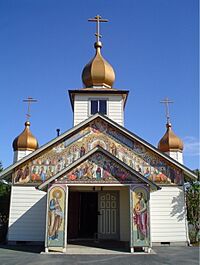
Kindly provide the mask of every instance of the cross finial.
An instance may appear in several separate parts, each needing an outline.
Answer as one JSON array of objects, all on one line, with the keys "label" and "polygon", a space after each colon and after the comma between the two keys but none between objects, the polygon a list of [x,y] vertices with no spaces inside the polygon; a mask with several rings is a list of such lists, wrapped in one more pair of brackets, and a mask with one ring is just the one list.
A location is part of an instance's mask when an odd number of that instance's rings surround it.
[{"label": "cross finial", "polygon": [[27,121],[29,121],[31,115],[30,114],[30,107],[31,103],[33,103],[37,102],[37,100],[32,98],[33,97],[28,97],[28,98],[23,100],[23,102],[24,102],[28,103],[28,105],[26,117]]},{"label": "cross finial", "polygon": [[160,101],[160,103],[164,103],[165,104],[166,112],[167,124],[170,124],[170,120],[169,105],[171,103],[173,103],[173,101],[169,100],[166,96],[166,98]]},{"label": "cross finial", "polygon": [[95,34],[96,38],[96,42],[99,42],[101,37],[103,36],[101,35],[100,34],[100,22],[108,22],[108,20],[106,19],[101,19],[103,18],[99,15],[95,16],[94,18],[90,19],[87,20],[90,22],[96,22],[96,32]]}]

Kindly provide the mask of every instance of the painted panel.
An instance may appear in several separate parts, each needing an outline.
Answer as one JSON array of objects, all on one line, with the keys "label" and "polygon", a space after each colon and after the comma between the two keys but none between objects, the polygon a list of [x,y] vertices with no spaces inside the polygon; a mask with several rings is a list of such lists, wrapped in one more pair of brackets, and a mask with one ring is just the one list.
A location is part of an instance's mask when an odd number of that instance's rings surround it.
[{"label": "painted panel", "polygon": [[61,185],[53,185],[48,191],[47,213],[47,223],[46,228],[47,226],[46,235],[46,240],[45,245],[47,248],[52,247],[59,247],[64,248],[65,246],[65,213],[66,205],[65,207],[66,201],[66,193],[65,186]]},{"label": "painted panel", "polygon": [[71,170],[65,175],[58,180],[58,182],[67,183],[140,183],[137,178],[131,175],[128,170],[127,170],[123,168],[118,164],[114,161],[106,157],[106,156],[99,152],[98,152],[90,156],[86,161],[82,163],[78,166]]},{"label": "painted panel", "polygon": [[43,182],[51,177],[85,154],[86,150],[83,144],[83,138],[92,130],[88,127],[70,137],[65,139],[60,143],[50,148],[49,150],[45,151],[40,155],[32,160],[29,161],[24,165],[16,170],[14,174],[14,184],[24,184],[28,183],[33,184],[37,184]]},{"label": "painted panel", "polygon": [[27,162],[26,164],[16,170],[14,174],[14,184],[25,184],[27,183],[32,184],[36,183],[37,184],[43,182],[57,173],[97,146],[100,146],[111,153],[130,167],[137,171],[145,177],[159,184],[163,184],[182,185],[183,180],[182,171],[140,143],[122,134],[121,132],[100,119],[93,120],[89,126],[75,134],[65,139],[60,143],[54,146],[36,158]]},{"label": "painted panel", "polygon": [[92,122],[91,127],[94,133],[101,139],[102,133],[106,139],[105,143],[106,141],[107,150],[117,157],[129,166],[138,172],[145,177],[157,183],[162,184],[182,185],[183,181],[182,171],[161,157],[157,154],[150,150],[140,143],[133,139],[129,138],[121,133],[120,131],[109,125],[105,122],[99,119]]},{"label": "painted panel", "polygon": [[131,228],[131,247],[145,247],[150,246],[150,234],[149,213],[149,191],[146,187],[142,186],[134,186],[130,187],[130,206]]}]

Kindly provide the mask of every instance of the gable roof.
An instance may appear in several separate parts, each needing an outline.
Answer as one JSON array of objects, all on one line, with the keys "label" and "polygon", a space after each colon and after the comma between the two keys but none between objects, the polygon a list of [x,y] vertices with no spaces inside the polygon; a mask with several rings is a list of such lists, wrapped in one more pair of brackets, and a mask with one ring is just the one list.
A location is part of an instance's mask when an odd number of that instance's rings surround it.
[{"label": "gable roof", "polygon": [[136,176],[136,178],[140,179],[151,187],[153,191],[154,190],[161,189],[160,187],[150,180],[141,175],[141,174],[130,167],[107,151],[101,147],[99,145],[88,152],[83,156],[78,159],[62,170],[55,175],[48,179],[37,187],[37,188],[42,190],[50,183],[56,179],[60,177],[73,168],[79,165],[91,156],[97,152],[103,153],[106,156],[112,160],[113,160],[118,164],[123,167],[127,170],[132,174]]},{"label": "gable roof", "polygon": [[124,134],[130,138],[131,138],[137,141],[146,147],[150,150],[157,154],[164,159],[178,167],[178,168],[183,170],[184,174],[191,178],[192,179],[196,181],[197,177],[194,172],[169,156],[161,152],[155,147],[149,143],[122,126],[118,124],[106,116],[104,116],[98,113],[95,114],[84,121],[78,124],[64,133],[45,144],[35,151],[8,167],[3,171],[2,171],[0,175],[0,179],[4,178],[12,173],[13,169],[24,163],[35,156],[39,154],[43,151],[56,143],[60,142],[67,136],[69,136],[74,133],[78,131],[82,128],[87,126],[90,122],[98,118],[99,118],[108,123],[119,130]]}]

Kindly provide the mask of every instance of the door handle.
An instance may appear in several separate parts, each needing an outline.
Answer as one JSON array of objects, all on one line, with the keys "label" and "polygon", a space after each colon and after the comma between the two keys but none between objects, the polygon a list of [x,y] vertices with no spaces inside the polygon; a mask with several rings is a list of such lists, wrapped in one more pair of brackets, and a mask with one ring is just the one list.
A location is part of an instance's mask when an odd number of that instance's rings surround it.
[{"label": "door handle", "polygon": [[100,211],[97,211],[97,215],[100,216],[101,215]]}]

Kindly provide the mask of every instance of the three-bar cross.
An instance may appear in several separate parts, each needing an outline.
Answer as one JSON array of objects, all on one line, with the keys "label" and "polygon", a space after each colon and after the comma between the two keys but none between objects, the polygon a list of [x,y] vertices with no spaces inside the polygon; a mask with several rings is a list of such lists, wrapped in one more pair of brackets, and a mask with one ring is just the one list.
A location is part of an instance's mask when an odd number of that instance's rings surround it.
[{"label": "three-bar cross", "polygon": [[169,106],[170,103],[172,103],[174,102],[170,100],[166,97],[165,99],[160,101],[160,103],[164,103],[165,104],[166,112],[167,124],[171,123],[170,122],[170,119]]},{"label": "three-bar cross", "polygon": [[100,34],[100,22],[108,22],[108,20],[106,19],[102,19],[100,15],[98,15],[93,18],[87,20],[90,22],[96,22],[96,31],[95,35],[96,37],[96,41],[99,42],[101,37],[103,36],[101,35]]},{"label": "three-bar cross", "polygon": [[24,103],[25,101],[28,105],[28,106],[26,117],[28,122],[30,117],[31,116],[30,113],[30,107],[31,103],[33,103],[37,102],[37,100],[32,98],[33,97],[28,97],[28,98],[23,100]]}]

